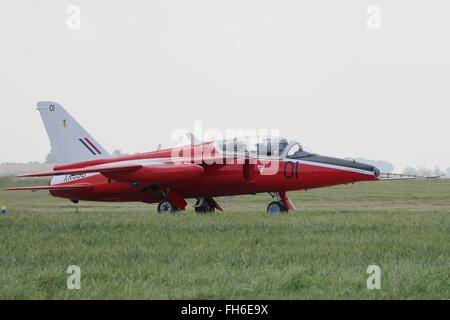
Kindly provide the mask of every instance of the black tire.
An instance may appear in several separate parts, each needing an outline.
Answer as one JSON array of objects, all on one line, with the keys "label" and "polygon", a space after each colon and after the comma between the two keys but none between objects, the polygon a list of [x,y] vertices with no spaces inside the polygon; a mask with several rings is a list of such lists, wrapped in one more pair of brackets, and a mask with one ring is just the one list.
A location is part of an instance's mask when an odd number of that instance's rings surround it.
[{"label": "black tire", "polygon": [[271,215],[276,215],[280,213],[287,213],[288,211],[288,209],[284,206],[282,202],[276,201],[274,201],[270,203],[269,204],[267,207],[267,213]]},{"label": "black tire", "polygon": [[174,204],[173,204],[168,200],[162,200],[158,205],[157,209],[158,213],[163,214],[169,214],[174,213],[178,210],[177,209]]},{"label": "black tire", "polygon": [[195,212],[198,213],[213,213],[215,210],[215,208],[213,204],[207,199],[206,198],[203,202],[202,206],[199,207],[195,207]]}]

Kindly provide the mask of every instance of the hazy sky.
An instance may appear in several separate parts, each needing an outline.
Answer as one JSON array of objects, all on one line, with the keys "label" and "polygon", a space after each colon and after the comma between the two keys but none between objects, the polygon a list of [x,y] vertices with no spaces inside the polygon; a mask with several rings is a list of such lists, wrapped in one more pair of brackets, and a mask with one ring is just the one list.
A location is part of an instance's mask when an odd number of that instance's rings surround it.
[{"label": "hazy sky", "polygon": [[[201,120],[206,128],[279,128],[282,135],[302,142],[318,153],[343,157],[361,157],[392,161],[399,172],[405,166],[440,165],[442,169],[450,167],[450,6],[449,0],[436,1],[388,0],[321,1],[203,0],[152,1],[72,0],[2,0],[0,14],[0,162],[42,161],[51,148],[35,105],[38,100],[54,100],[65,106],[98,141],[111,151],[117,149],[131,153],[154,149],[160,143],[169,147],[172,130],[179,128],[192,128],[194,120]],[[81,10],[81,29],[72,31],[67,25],[67,7],[76,4]],[[366,12],[371,4],[380,10],[380,18],[373,23],[373,11]]]}]

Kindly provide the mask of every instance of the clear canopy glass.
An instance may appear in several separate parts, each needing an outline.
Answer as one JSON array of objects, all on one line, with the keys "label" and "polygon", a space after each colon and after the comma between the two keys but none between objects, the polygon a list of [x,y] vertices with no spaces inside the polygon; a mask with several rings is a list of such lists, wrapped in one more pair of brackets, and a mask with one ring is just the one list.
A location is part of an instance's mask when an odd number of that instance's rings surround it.
[{"label": "clear canopy glass", "polygon": [[265,138],[246,137],[242,138],[238,138],[216,141],[215,144],[216,149],[223,154],[228,155],[237,155],[255,157],[260,157],[281,158],[292,157],[301,152],[303,152],[303,148],[301,144],[295,141],[290,141],[285,138]]}]

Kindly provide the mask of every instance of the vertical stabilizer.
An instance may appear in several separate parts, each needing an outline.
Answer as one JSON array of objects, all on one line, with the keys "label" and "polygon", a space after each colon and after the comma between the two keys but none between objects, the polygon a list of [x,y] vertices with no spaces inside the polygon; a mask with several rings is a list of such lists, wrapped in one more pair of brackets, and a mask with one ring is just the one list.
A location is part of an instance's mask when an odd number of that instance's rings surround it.
[{"label": "vertical stabilizer", "polygon": [[45,101],[37,103],[37,110],[39,110],[41,116],[51,143],[52,151],[58,163],[69,163],[93,160],[111,157],[109,153],[59,104],[54,102]]}]

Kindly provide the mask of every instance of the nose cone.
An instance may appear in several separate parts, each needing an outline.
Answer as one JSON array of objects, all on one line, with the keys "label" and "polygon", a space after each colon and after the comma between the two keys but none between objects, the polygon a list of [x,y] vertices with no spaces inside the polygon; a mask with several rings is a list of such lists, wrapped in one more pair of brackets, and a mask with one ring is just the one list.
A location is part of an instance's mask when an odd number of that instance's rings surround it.
[{"label": "nose cone", "polygon": [[341,159],[337,158],[318,155],[310,155],[307,157],[302,158],[302,160],[314,163],[321,165],[328,166],[335,169],[346,170],[357,173],[362,174],[360,181],[367,180],[377,180],[380,175],[380,170],[374,166],[354,161]]},{"label": "nose cone", "polygon": [[[348,161],[348,163],[344,166],[349,168],[350,169],[361,170],[361,172],[366,173],[372,178],[368,180],[377,180],[381,173],[379,169],[377,167],[367,164],[354,161]],[[343,160],[346,161],[348,160]]]},{"label": "nose cone", "polygon": [[375,177],[379,178],[379,177],[381,173],[380,169],[379,169],[376,167],[375,166],[373,172],[375,176]]},{"label": "nose cone", "polygon": [[367,164],[359,162],[348,160],[334,158],[330,158],[328,159],[333,159],[336,164],[349,169],[372,175],[377,178],[380,176],[380,170],[374,166]]}]

